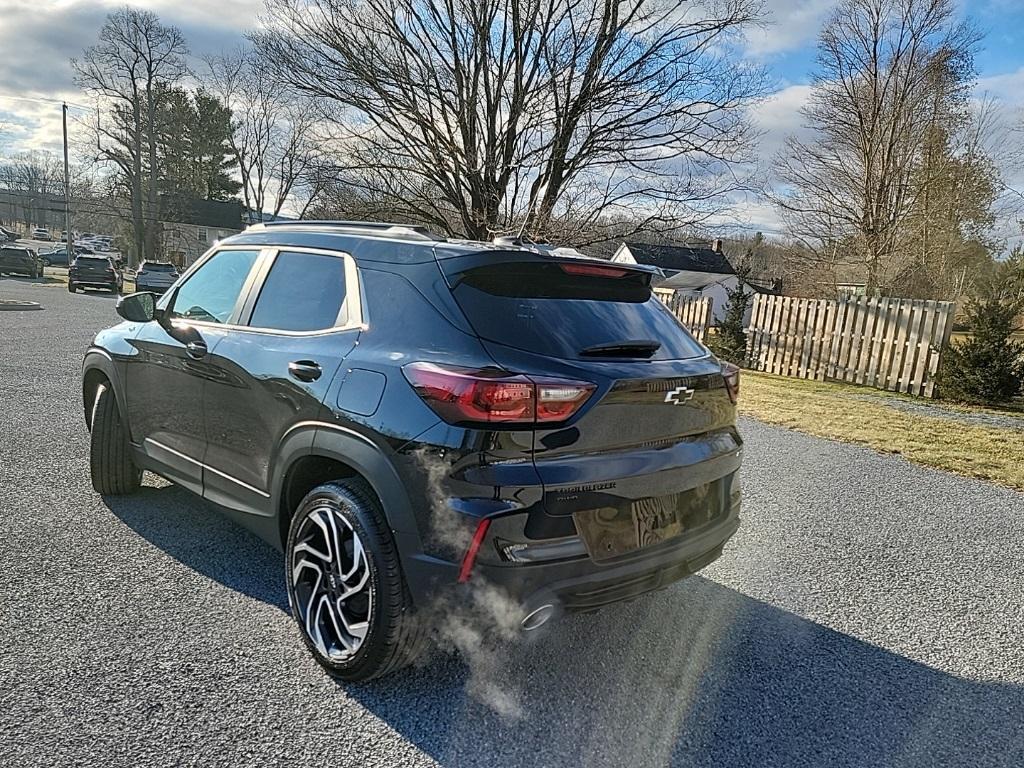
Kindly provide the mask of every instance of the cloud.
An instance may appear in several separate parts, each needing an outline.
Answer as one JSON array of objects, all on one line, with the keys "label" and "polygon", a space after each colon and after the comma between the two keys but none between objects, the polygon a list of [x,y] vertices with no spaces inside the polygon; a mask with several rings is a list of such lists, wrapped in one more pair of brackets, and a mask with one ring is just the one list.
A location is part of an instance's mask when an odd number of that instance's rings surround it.
[{"label": "cloud", "polygon": [[812,90],[811,85],[790,85],[772,94],[754,108],[751,116],[755,125],[763,134],[759,146],[759,154],[765,162],[770,162],[782,147],[786,137],[790,135],[804,136],[810,132],[804,126],[800,110],[805,105]]},{"label": "cloud", "polygon": [[981,95],[987,94],[995,97],[1009,107],[1024,108],[1024,66],[1015,71],[979,78],[976,87],[976,94]]},{"label": "cloud", "polygon": [[[45,2],[26,0],[0,0],[3,21],[0,26],[0,151],[4,153],[35,149],[61,150],[61,114],[59,100],[66,100],[72,104],[88,104],[88,98],[75,85],[70,59],[81,56],[85,48],[94,44],[107,15],[124,4],[115,0],[60,0]],[[165,24],[180,27],[195,57],[234,48],[242,43],[245,32],[257,26],[257,16],[263,9],[263,0],[195,0],[189,3],[178,3],[171,0],[135,0],[131,5],[155,11]],[[85,114],[75,109],[69,121],[69,130],[74,133]]]},{"label": "cloud", "polygon": [[837,4],[837,0],[767,0],[764,5],[767,22],[763,27],[750,31],[747,35],[747,54],[756,58],[763,58],[771,55],[799,49],[812,44],[816,38],[827,16]]}]

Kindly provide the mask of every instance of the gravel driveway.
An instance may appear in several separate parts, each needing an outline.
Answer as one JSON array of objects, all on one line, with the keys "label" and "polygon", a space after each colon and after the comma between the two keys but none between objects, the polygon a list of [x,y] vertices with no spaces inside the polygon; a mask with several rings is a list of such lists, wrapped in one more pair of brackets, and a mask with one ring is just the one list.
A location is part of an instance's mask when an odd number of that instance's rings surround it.
[{"label": "gravel driveway", "polygon": [[[112,298],[2,279],[0,297],[42,301],[44,312],[0,312],[0,517],[0,766],[64,765],[606,766],[1019,766],[1024,764],[1024,494],[914,466],[899,458],[746,421],[745,523],[721,560],[697,577],[633,603],[563,620],[547,637],[501,649],[496,664],[472,666],[453,654],[438,654],[417,669],[378,683],[346,688],[332,683],[306,654],[286,610],[279,554],[177,488],[156,482],[134,498],[105,501],[91,491],[78,381],[81,354],[94,331],[115,321]],[[471,679],[507,696],[513,715],[502,715],[467,689]]]}]

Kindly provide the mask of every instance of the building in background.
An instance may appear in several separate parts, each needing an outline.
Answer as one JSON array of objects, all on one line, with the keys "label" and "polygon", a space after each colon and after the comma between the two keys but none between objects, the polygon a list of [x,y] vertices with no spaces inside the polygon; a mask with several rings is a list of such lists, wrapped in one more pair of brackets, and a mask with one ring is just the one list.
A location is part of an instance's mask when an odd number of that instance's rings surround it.
[{"label": "building in background", "polygon": [[164,198],[161,205],[162,246],[164,257],[181,267],[187,267],[215,243],[244,229],[243,208],[241,201],[210,201],[195,199],[180,199]]}]

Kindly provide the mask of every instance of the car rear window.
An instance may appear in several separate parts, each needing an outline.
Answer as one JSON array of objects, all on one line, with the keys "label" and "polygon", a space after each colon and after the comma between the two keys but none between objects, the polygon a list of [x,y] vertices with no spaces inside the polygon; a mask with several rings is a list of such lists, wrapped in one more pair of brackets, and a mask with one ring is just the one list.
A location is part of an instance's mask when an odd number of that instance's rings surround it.
[{"label": "car rear window", "polygon": [[652,293],[643,275],[628,270],[621,276],[603,276],[567,273],[560,262],[536,262],[487,265],[467,271],[454,279],[453,295],[474,329],[482,338],[511,347],[563,359],[584,358],[583,349],[646,340],[658,342],[661,346],[646,359],[662,360],[691,358],[706,354],[704,349]]},{"label": "car rear window", "polygon": [[167,263],[144,263],[141,268],[146,271],[157,272],[173,272],[175,269],[174,265]]},{"label": "car rear window", "polygon": [[95,257],[80,256],[76,259],[76,263],[83,266],[102,266],[106,267],[110,265],[110,263],[108,259],[104,257],[99,258]]}]

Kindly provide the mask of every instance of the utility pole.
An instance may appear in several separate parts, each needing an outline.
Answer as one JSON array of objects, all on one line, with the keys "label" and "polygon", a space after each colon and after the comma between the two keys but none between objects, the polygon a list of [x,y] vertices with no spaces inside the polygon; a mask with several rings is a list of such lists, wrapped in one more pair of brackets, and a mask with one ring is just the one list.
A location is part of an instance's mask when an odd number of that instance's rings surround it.
[{"label": "utility pole", "polygon": [[69,165],[69,156],[67,122],[67,114],[68,108],[65,101],[62,105],[63,139],[64,167],[65,206],[66,249],[69,271],[73,257],[73,238],[71,222],[71,195]]}]

